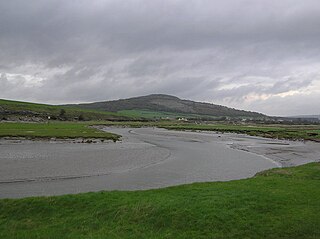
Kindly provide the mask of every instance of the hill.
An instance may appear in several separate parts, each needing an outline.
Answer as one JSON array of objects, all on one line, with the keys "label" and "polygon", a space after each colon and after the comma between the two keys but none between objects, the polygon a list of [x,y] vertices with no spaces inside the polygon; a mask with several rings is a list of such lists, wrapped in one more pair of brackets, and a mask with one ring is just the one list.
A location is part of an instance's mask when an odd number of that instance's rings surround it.
[{"label": "hill", "polygon": [[229,108],[224,106],[179,99],[178,97],[160,94],[154,94],[145,96],[110,101],[98,102],[83,104],[55,105],[42,104],[16,101],[0,99],[0,119],[17,121],[39,121],[46,120],[49,116],[53,119],[62,120],[110,120],[114,121],[133,120],[152,119],[167,118],[171,119],[180,118],[211,120],[224,119],[225,117],[236,118],[263,118],[267,116],[259,113]]},{"label": "hill", "polygon": [[296,116],[290,116],[290,118],[297,118],[306,119],[304,118],[311,119],[319,119],[320,121],[320,115],[300,115]]},{"label": "hill", "polygon": [[51,119],[66,120],[128,120],[129,118],[123,115],[117,113],[111,112],[101,111],[64,106],[60,106],[25,102],[8,100],[0,99],[0,120],[25,121],[39,121],[46,120],[50,116]]},{"label": "hill", "polygon": [[[184,100],[177,97],[168,95],[160,94],[153,94],[151,95],[143,96],[126,99],[121,99],[117,100],[100,102],[90,103],[85,104],[71,105],[74,107],[79,107],[87,109],[96,110],[115,112],[135,113],[138,113],[135,111],[144,112],[154,112],[171,113],[177,113],[181,114],[181,116],[185,115],[192,116],[197,116],[232,117],[244,117],[257,118],[266,117],[263,114],[255,112],[240,110],[219,105],[213,104],[208,103],[196,102],[189,100]],[[135,115],[138,116],[139,114]]]}]

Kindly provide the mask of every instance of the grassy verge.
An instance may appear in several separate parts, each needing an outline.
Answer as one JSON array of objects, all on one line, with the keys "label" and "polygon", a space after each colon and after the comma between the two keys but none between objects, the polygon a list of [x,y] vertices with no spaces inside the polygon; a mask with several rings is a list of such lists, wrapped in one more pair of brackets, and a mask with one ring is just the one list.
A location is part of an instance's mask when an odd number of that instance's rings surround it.
[{"label": "grassy verge", "polygon": [[94,128],[90,128],[88,123],[61,122],[39,123],[22,123],[0,123],[0,137],[15,137],[38,138],[57,138],[61,139],[72,138],[98,138],[114,140],[114,141],[118,140],[120,136],[112,133],[104,132]]},{"label": "grassy verge", "polygon": [[264,172],[253,178],[242,180],[226,182],[198,183],[155,190],[128,192],[104,192],[52,197],[43,197],[20,199],[10,199],[0,200],[0,238],[133,238],[266,238],[278,239],[305,238],[313,239],[320,238],[320,163],[312,163],[294,168],[275,169]]}]

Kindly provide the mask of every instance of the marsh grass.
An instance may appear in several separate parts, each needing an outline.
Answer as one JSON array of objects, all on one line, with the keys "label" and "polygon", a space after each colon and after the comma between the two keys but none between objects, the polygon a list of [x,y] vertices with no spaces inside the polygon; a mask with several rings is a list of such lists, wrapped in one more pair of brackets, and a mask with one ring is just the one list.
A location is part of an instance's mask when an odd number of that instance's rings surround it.
[{"label": "marsh grass", "polygon": [[256,136],[270,138],[284,139],[295,140],[309,140],[316,141],[320,142],[320,125],[270,125],[248,124],[243,125],[241,124],[205,124],[183,123],[175,121],[142,122],[134,121],[130,121],[126,122],[97,122],[97,124],[113,125],[117,126],[140,127],[158,127],[173,130],[205,131],[214,131],[223,133],[226,132],[251,135],[251,136]]},{"label": "marsh grass", "polygon": [[118,140],[120,136],[118,135],[106,132],[90,127],[89,128],[90,124],[86,123],[72,122],[59,122],[37,123],[25,123],[17,122],[11,123],[5,122],[7,123],[0,123],[0,137],[24,137],[33,139],[36,138],[57,138],[61,139],[84,138],[97,138],[114,140]]}]

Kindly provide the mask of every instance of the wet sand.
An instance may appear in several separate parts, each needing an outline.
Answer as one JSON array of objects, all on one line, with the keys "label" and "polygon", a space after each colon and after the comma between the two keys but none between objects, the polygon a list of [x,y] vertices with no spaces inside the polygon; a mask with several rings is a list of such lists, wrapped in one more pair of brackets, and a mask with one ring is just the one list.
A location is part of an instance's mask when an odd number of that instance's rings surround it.
[{"label": "wet sand", "polygon": [[320,160],[320,144],[309,142],[297,142],[269,139],[232,134],[220,134],[212,132],[197,132],[171,131],[155,128],[105,128],[104,130],[123,135],[121,142],[87,144],[55,141],[51,142],[40,141],[36,142],[23,140],[18,142],[7,140],[0,140],[0,198],[12,198],[34,196],[69,194],[84,192],[107,190],[138,190],[156,188],[195,182],[216,181],[222,181],[252,177],[256,173],[263,170],[276,167],[297,165]]}]

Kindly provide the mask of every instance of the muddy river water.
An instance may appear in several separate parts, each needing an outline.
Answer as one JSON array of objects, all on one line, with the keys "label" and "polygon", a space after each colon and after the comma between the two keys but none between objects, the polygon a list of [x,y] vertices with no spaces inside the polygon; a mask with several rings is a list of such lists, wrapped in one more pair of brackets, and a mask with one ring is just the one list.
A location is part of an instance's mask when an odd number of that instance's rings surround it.
[{"label": "muddy river water", "polygon": [[53,141],[0,140],[0,198],[12,198],[32,196],[71,194],[83,192],[107,190],[138,190],[156,188],[195,182],[214,181],[223,181],[251,177],[258,172],[269,168],[298,165],[314,161],[320,161],[320,144],[309,142],[297,142],[269,139],[232,134],[222,134],[211,132],[194,132],[172,131],[156,128],[103,128],[107,131],[117,133],[123,136],[121,142],[96,143],[90,144],[73,142]]}]

